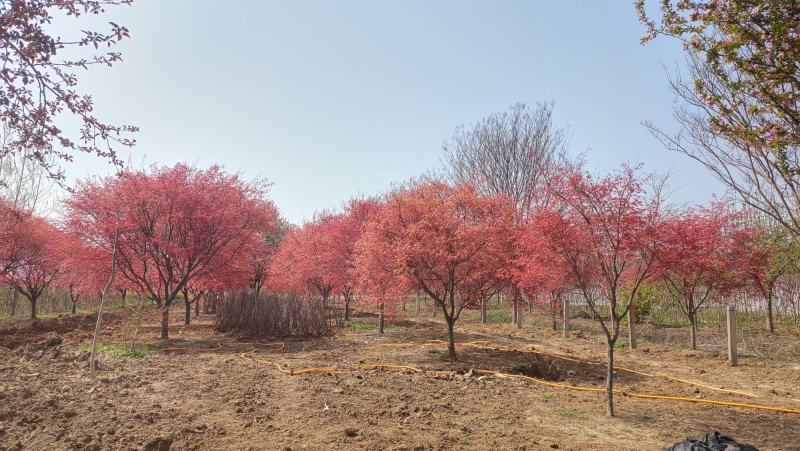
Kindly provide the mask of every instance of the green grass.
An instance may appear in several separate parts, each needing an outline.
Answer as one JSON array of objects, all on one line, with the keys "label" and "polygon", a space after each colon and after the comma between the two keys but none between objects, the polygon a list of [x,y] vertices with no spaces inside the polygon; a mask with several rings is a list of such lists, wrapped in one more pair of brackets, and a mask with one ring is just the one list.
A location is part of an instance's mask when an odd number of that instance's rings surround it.
[{"label": "green grass", "polygon": [[584,415],[580,410],[567,408],[563,407],[559,409],[559,414],[561,417],[576,420],[581,420],[586,419]]},{"label": "green grass", "polygon": [[553,392],[548,392],[543,394],[544,399],[548,401],[553,400],[557,398],[557,394]]},{"label": "green grass", "polygon": [[[102,343],[97,343],[97,351],[106,353],[121,357],[141,358],[153,352],[153,349],[149,347],[141,345],[135,345],[132,349],[128,346],[120,346],[112,344]],[[86,344],[80,347],[80,352],[91,353],[91,344]]]},{"label": "green grass", "polygon": [[[29,305],[27,300],[23,298],[20,301],[20,308],[15,316],[11,316],[9,311],[0,311],[0,323],[4,323],[29,319],[28,307]],[[63,310],[47,311],[40,306],[37,313],[37,319],[43,319],[54,318],[61,315],[65,315],[72,316],[71,309],[65,305]],[[139,302],[129,298],[126,304],[120,299],[112,299],[107,301],[104,308],[107,311],[115,310],[131,306]],[[78,306],[75,315],[82,315],[96,313],[98,306],[85,307],[87,306]]]},{"label": "green grass", "polygon": [[[351,321],[347,324],[351,329],[358,330],[366,331],[371,330],[378,330],[379,324],[376,322]],[[384,325],[384,329],[391,329],[396,327],[394,324],[386,323]]]},{"label": "green grass", "polygon": [[466,436],[462,438],[461,442],[462,446],[470,446],[472,443],[471,438],[467,436]]}]

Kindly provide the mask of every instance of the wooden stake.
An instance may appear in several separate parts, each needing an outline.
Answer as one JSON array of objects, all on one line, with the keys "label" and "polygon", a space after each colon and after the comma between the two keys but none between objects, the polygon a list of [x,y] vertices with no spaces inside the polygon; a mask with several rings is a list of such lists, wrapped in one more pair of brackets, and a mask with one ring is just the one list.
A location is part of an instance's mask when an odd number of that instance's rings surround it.
[{"label": "wooden stake", "polygon": [[630,349],[637,349],[636,335],[635,310],[635,305],[631,304],[629,308],[628,314],[628,318],[629,338]]},{"label": "wooden stake", "polygon": [[729,361],[731,366],[738,366],[738,356],[736,330],[736,311],[734,306],[727,306],[727,324],[728,346]]},{"label": "wooden stake", "polygon": [[563,337],[568,339],[569,335],[569,299],[566,295],[562,300],[563,308]]}]

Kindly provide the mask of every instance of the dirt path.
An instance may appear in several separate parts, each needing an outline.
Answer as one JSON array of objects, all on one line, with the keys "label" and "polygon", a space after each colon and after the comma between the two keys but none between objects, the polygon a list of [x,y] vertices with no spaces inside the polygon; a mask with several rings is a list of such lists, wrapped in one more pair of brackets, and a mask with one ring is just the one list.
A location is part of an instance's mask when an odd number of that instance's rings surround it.
[{"label": "dirt path", "polygon": [[[506,325],[461,324],[459,343],[486,339],[503,351],[460,345],[458,363],[447,360],[444,346],[432,344],[394,348],[383,344],[441,339],[444,328],[434,320],[407,318],[380,336],[369,327],[343,330],[333,337],[313,340],[288,340],[279,354],[262,344],[242,342],[204,327],[173,328],[173,339],[166,343],[155,341],[155,327],[143,330],[147,345],[180,349],[155,350],[140,358],[102,353],[100,378],[92,382],[86,370],[87,353],[81,350],[90,337],[91,317],[51,319],[0,331],[0,449],[18,449],[532,449],[660,449],[687,436],[717,429],[764,449],[799,449],[795,442],[785,443],[786,437],[800,437],[800,416],[679,402],[641,400],[618,395],[616,419],[605,418],[602,394],[569,391],[523,381],[469,374],[471,368],[490,368],[583,386],[602,387],[604,367],[576,362],[571,358],[597,359],[603,354],[599,337],[584,335],[564,340],[548,330],[518,330]],[[794,361],[779,363],[745,359],[739,368],[731,369],[718,357],[663,347],[618,353],[619,365],[662,372],[710,385],[755,392],[757,399],[711,390],[667,379],[620,372],[618,387],[632,391],[799,407],[800,369]],[[254,349],[256,358],[274,361],[293,369],[324,366],[353,368],[365,363],[403,363],[428,370],[426,374],[390,371],[327,372],[297,376],[284,375],[271,366],[239,356]],[[104,330],[103,343],[119,342],[120,314],[112,314]],[[569,360],[521,351],[529,349],[568,356]],[[368,326],[369,318],[357,319]]]}]

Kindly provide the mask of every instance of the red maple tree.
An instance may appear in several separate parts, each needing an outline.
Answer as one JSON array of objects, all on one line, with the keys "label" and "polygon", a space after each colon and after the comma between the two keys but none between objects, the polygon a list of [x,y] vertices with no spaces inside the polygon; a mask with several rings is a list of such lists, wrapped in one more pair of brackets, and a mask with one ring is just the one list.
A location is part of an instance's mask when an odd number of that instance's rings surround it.
[{"label": "red maple tree", "polygon": [[244,254],[261,232],[272,227],[277,216],[276,208],[266,197],[267,185],[261,181],[247,182],[215,165],[204,170],[181,164],[171,167],[154,167],[146,171],[125,172],[119,176],[83,181],[67,201],[69,229],[85,242],[100,247],[109,252],[113,245],[115,233],[119,229],[119,244],[117,257],[118,273],[135,287],[137,291],[156,301],[161,308],[161,338],[168,338],[169,307],[185,286],[198,278],[214,273]]},{"label": "red maple tree", "polygon": [[744,230],[725,204],[718,203],[707,208],[703,207],[689,208],[663,222],[661,226],[661,248],[657,257],[659,278],[673,302],[678,305],[690,323],[690,349],[696,349],[697,313],[700,308],[713,301],[723,302],[725,294],[743,283],[747,261],[739,257],[737,240],[749,241]]},{"label": "red maple tree", "polygon": [[25,226],[31,216],[29,212],[24,211],[16,207],[4,199],[0,198],[0,276],[7,273],[15,268],[22,260],[27,249],[21,245],[24,241],[26,231]]},{"label": "red maple tree", "polygon": [[15,247],[20,250],[20,258],[13,267],[2,276],[2,280],[26,298],[30,304],[30,319],[36,319],[37,311],[37,301],[44,292],[56,279],[62,272],[64,268],[65,244],[68,241],[58,229],[43,219],[30,216],[20,226],[20,233],[15,238]]},{"label": "red maple tree", "polygon": [[553,327],[554,331],[558,321],[558,315],[561,308],[564,293],[575,286],[570,271],[563,260],[558,257],[547,244],[544,240],[547,238],[535,224],[526,224],[518,236],[515,247],[515,255],[512,273],[513,280],[523,292],[528,300],[538,305],[549,304],[552,318]]},{"label": "red maple tree", "polygon": [[[651,278],[655,272],[654,260],[658,249],[658,225],[660,221],[660,200],[648,195],[642,185],[642,180],[636,168],[624,168],[601,178],[596,178],[580,170],[565,169],[562,176],[554,177],[540,198],[542,207],[532,215],[531,226],[539,231],[541,238],[538,242],[545,246],[547,252],[557,257],[558,267],[567,269],[569,277],[599,321],[607,341],[607,372],[606,381],[607,415],[613,416],[613,380],[614,348],[620,332],[620,322],[627,312],[642,283]],[[598,312],[600,305],[609,305],[610,317],[608,324]]]},{"label": "red maple tree", "polygon": [[336,230],[343,219],[341,215],[324,212],[311,221],[298,228],[290,230],[278,249],[273,259],[271,272],[278,277],[277,288],[285,291],[319,296],[325,304],[334,293],[345,285],[348,279],[347,271],[338,248],[338,237]]},{"label": "red maple tree", "polygon": [[515,230],[513,225],[514,207],[505,197],[480,195],[470,186],[453,186],[437,181],[419,181],[389,194],[383,207],[367,222],[362,235],[356,245],[356,271],[367,296],[393,306],[405,301],[410,293],[417,288],[425,292],[443,312],[447,324],[448,352],[451,358],[456,358],[454,326],[464,308],[474,305],[488,292],[503,284],[508,272]]}]

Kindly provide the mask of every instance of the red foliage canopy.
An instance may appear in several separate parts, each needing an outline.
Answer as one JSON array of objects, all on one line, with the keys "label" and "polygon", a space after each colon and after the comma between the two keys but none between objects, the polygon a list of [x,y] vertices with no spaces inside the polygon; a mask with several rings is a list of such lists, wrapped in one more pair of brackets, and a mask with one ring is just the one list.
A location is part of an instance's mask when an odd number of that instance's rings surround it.
[{"label": "red foliage canopy", "polygon": [[33,217],[27,217],[19,226],[19,233],[15,237],[14,247],[19,250],[20,258],[12,268],[3,276],[3,280],[28,299],[31,305],[31,318],[36,318],[36,302],[43,292],[53,283],[63,270],[66,246],[69,241],[58,229],[41,218]]},{"label": "red foliage canopy", "polygon": [[276,288],[291,292],[304,293],[310,292],[327,300],[334,291],[340,289],[348,283],[347,268],[339,249],[338,234],[337,230],[344,219],[342,215],[324,213],[301,227],[290,230],[280,245],[273,259],[271,272],[275,274],[279,281]]},{"label": "red foliage canopy", "polygon": [[169,306],[185,285],[212,274],[217,278],[228,273],[222,270],[256,242],[260,233],[273,227],[278,214],[272,203],[266,199],[266,185],[260,182],[248,183],[216,166],[203,170],[180,164],[173,167],[154,167],[147,171],[128,172],[116,177],[84,181],[67,202],[69,229],[86,243],[111,252],[116,230],[119,229],[118,266],[120,275],[129,281],[140,292],[162,304],[162,336],[166,337]]},{"label": "red foliage canopy", "polygon": [[707,208],[699,207],[687,209],[674,217],[664,221],[661,227],[661,248],[657,257],[657,269],[659,278],[663,283],[674,302],[679,306],[690,322],[691,342],[692,349],[696,348],[696,313],[701,306],[714,299],[721,301],[732,289],[742,286],[748,260],[741,258],[740,245],[751,240],[747,229],[742,226],[741,217],[731,213],[728,205],[719,203]]},{"label": "red foliage canopy", "polygon": [[450,356],[455,356],[453,337],[453,325],[463,309],[500,288],[507,281],[515,230],[513,225],[514,207],[506,198],[480,195],[475,189],[465,186],[453,187],[441,182],[422,181],[389,194],[384,206],[367,222],[362,236],[356,245],[355,272],[368,297],[393,305],[403,301],[413,288],[419,288],[429,295],[442,310],[448,324]]},{"label": "red foliage canopy", "polygon": [[20,210],[4,199],[0,199],[0,276],[7,273],[16,267],[22,260],[25,254],[26,248],[20,245],[24,242],[26,232],[24,226],[31,215],[27,212]]},{"label": "red foliage canopy", "polygon": [[[658,249],[659,201],[645,192],[636,169],[624,166],[621,171],[596,179],[586,173],[565,171],[567,175],[553,178],[541,199],[542,207],[531,218],[531,228],[540,234],[535,241],[545,247],[545,255],[557,255],[558,267],[567,269],[570,277],[592,310],[596,312],[606,337],[608,348],[608,367],[606,393],[608,415],[613,417],[613,352],[620,330],[619,326],[640,286],[655,273],[655,256]],[[609,305],[611,314],[610,329],[597,310],[600,303]]]}]

